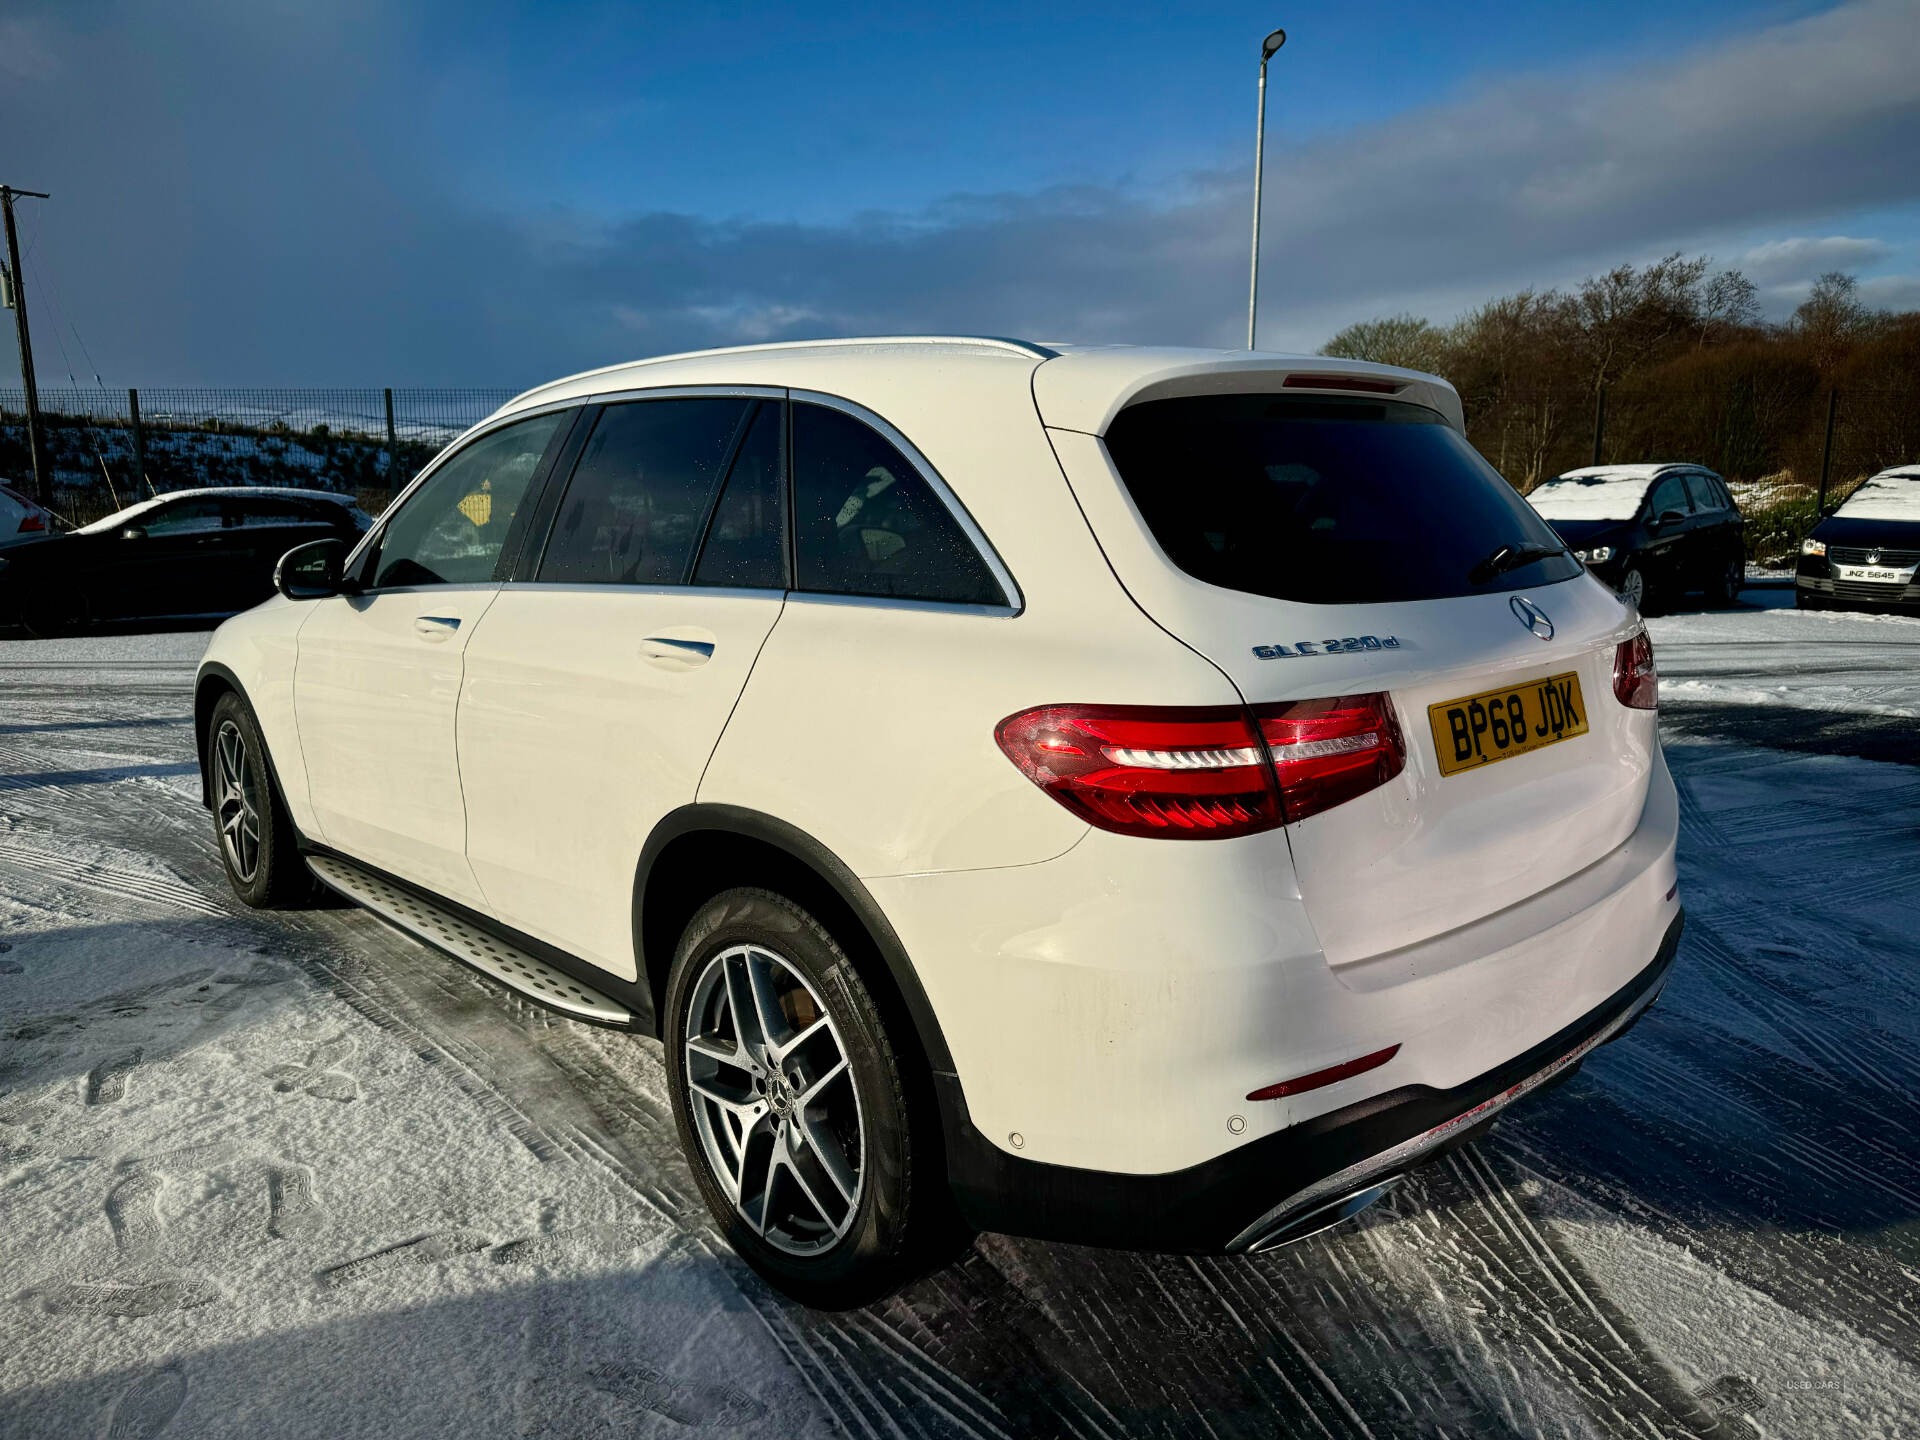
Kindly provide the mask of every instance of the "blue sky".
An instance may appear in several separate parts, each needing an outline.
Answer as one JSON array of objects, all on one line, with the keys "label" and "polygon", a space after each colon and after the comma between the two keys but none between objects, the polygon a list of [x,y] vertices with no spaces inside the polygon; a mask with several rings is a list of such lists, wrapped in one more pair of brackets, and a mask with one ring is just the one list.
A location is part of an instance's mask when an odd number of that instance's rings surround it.
[{"label": "blue sky", "polygon": [[22,206],[43,385],[98,371],[109,384],[518,384],[643,353],[795,335],[950,329],[1069,339],[1235,344],[1242,326],[1253,86],[1259,38],[1276,22],[1291,33],[1272,70],[1263,343],[1310,349],[1346,321],[1409,308],[1444,321],[1485,297],[1683,248],[1746,267],[1781,314],[1823,268],[1855,270],[1879,303],[1920,308],[1920,3],[1594,3],[1319,6],[1299,15],[1255,5],[695,7],[618,4],[379,4],[372,0],[13,0],[0,21],[0,179],[56,194]]}]

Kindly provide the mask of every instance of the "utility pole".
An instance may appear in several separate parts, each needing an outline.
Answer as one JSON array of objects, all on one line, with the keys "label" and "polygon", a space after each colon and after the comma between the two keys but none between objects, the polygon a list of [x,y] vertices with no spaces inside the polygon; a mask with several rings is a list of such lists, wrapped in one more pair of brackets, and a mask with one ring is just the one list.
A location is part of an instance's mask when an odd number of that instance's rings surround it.
[{"label": "utility pole", "polygon": [[11,280],[11,299],[15,312],[31,461],[34,474],[34,499],[43,506],[51,502],[51,478],[43,451],[37,390],[34,371],[23,274],[19,255],[13,204],[17,197],[51,198],[42,192],[31,192],[0,184],[0,210],[4,210],[4,226]]},{"label": "utility pole", "polygon": [[1259,276],[1264,141],[1267,69],[1272,56],[1285,44],[1286,35],[1284,29],[1275,29],[1263,41],[1259,71],[1254,180],[1248,326],[1248,350],[1256,350],[1258,284]]},{"label": "utility pole", "polygon": [[1830,386],[1817,499],[1815,523],[1825,517],[1833,437],[1837,404],[1837,387]]}]

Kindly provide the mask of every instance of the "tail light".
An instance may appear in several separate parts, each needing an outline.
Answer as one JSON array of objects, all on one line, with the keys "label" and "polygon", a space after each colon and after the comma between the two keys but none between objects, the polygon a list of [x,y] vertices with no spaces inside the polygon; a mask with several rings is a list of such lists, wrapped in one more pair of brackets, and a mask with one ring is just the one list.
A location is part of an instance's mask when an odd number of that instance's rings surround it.
[{"label": "tail light", "polygon": [[1401,770],[1405,754],[1385,695],[1363,695],[1256,707],[1161,707],[1054,705],[1023,711],[1000,722],[995,739],[1017,767],[1058,802],[1098,828],[1125,834],[1201,839],[1251,834],[1317,813],[1383,783]]},{"label": "tail light", "polygon": [[1629,708],[1650,710],[1657,709],[1658,676],[1652,645],[1647,633],[1643,630],[1616,646],[1613,671],[1613,691],[1620,703]]},{"label": "tail light", "polygon": [[1288,821],[1297,821],[1330,808],[1386,783],[1404,769],[1405,749],[1387,695],[1374,693],[1327,699],[1312,699],[1258,707],[1253,711],[1262,736],[1270,750]]},{"label": "tail light", "polygon": [[27,533],[40,532],[46,529],[45,517],[39,511],[30,511],[25,514],[18,528],[18,533]]}]

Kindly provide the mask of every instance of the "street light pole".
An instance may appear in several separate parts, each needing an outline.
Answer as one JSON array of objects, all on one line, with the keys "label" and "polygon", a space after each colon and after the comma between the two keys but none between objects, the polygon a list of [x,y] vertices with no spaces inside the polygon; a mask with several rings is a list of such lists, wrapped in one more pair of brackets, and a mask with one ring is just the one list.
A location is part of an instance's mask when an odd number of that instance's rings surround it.
[{"label": "street light pole", "polygon": [[51,502],[51,473],[44,454],[23,274],[19,255],[14,215],[14,202],[18,197],[51,198],[43,193],[16,189],[7,185],[0,185],[0,212],[4,212],[4,230],[21,364],[23,393],[36,501],[44,506]]},{"label": "street light pole", "polygon": [[1248,349],[1256,349],[1257,306],[1259,274],[1263,154],[1267,69],[1271,57],[1286,41],[1285,31],[1277,28],[1267,36],[1263,44],[1259,71],[1255,161],[1253,193],[1252,248],[1249,300],[1248,333]]}]

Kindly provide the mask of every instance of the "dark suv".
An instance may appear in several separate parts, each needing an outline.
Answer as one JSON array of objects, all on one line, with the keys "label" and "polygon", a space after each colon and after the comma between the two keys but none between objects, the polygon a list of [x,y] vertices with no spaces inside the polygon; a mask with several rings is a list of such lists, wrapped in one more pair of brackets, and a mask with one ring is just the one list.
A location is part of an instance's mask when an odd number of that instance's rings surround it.
[{"label": "dark suv", "polygon": [[1704,592],[1710,604],[1732,605],[1745,579],[1744,519],[1722,477],[1703,467],[1681,464],[1641,464],[1591,467],[1570,471],[1538,486],[1526,497],[1592,571],[1644,612],[1669,604],[1687,592]]},{"label": "dark suv", "polygon": [[1803,542],[1796,575],[1796,604],[1803,609],[1848,608],[1920,611],[1920,465],[1904,465],[1881,472],[1865,482],[1833,514],[1821,520]]}]

